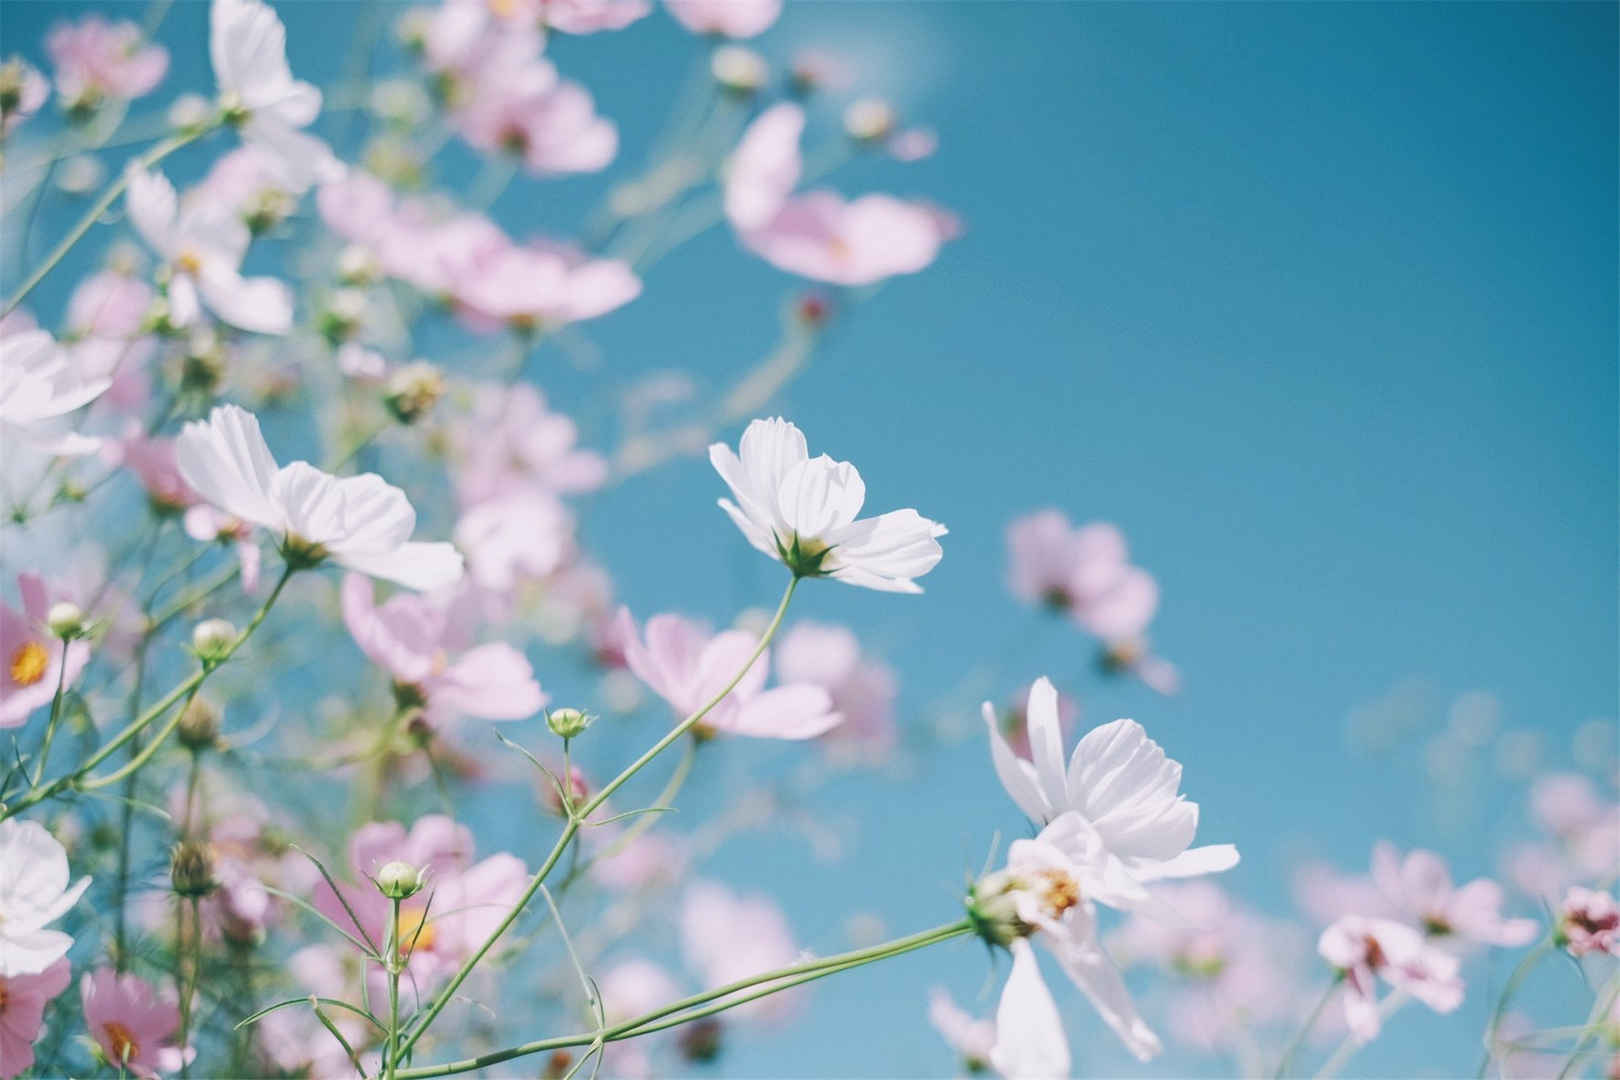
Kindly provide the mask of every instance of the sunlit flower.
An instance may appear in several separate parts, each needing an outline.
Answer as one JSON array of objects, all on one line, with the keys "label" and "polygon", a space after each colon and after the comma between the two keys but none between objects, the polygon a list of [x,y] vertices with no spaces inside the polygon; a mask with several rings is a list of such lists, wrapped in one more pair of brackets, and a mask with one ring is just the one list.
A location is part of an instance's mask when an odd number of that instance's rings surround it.
[{"label": "sunlit flower", "polygon": [[618,127],[596,113],[593,99],[586,87],[561,77],[547,60],[536,57],[518,64],[498,65],[479,70],[463,104],[453,114],[454,124],[470,144],[479,149],[511,153],[521,161],[526,171],[536,175],[558,175],[599,171],[611,162],[618,149]]},{"label": "sunlit flower", "polygon": [[1375,1038],[1382,1025],[1375,988],[1378,977],[1440,1013],[1453,1011],[1462,1003],[1464,988],[1458,974],[1460,963],[1454,955],[1427,942],[1419,931],[1391,920],[1351,915],[1343,918],[1324,930],[1318,942],[1319,954],[1343,974],[1345,1015],[1352,1035],[1362,1043]]},{"label": "sunlit flower", "polygon": [[555,329],[578,321],[595,318],[621,307],[640,294],[641,283],[628,264],[618,259],[592,258],[565,246],[553,244],[513,245],[502,236],[484,250],[466,250],[467,258],[447,263],[453,281],[452,294],[459,314],[476,329],[512,328],[526,331]]},{"label": "sunlit flower", "polygon": [[546,492],[516,490],[475,503],[458,518],[453,540],[465,554],[468,575],[476,585],[494,594],[507,594],[521,583],[539,580],[561,569],[576,554],[573,517],[558,499]]},{"label": "sunlit flower", "polygon": [[404,493],[372,473],[341,479],[300,461],[278,469],[253,415],[235,405],[217,406],[206,420],[187,423],[175,442],[180,474],[202,499],[244,522],[271,530],[291,557],[314,563],[328,558],[345,567],[422,591],[453,583],[462,576],[462,558],[450,544],[409,542],[416,515]]},{"label": "sunlit flower", "polygon": [[81,980],[81,996],[85,1022],[91,1036],[114,1069],[145,1078],[178,1071],[183,1063],[182,1051],[171,1042],[181,1023],[178,1005],[160,993],[151,983],[132,973],[119,974],[111,968],[101,968],[93,974],[86,973]]},{"label": "sunlit flower", "polygon": [[1575,957],[1598,951],[1620,957],[1620,906],[1611,893],[1576,886],[1569,889],[1558,911],[1558,936],[1565,948]]},{"label": "sunlit flower", "polygon": [[73,907],[90,883],[88,876],[71,885],[67,855],[61,844],[39,823],[14,819],[0,821],[0,977],[38,974],[63,957],[74,942],[70,934],[46,928]]},{"label": "sunlit flower", "polygon": [[6,666],[0,672],[0,729],[21,726],[35,710],[51,704],[59,684],[71,690],[90,657],[90,642],[80,639],[65,643],[48,629],[48,616],[53,600],[41,578],[33,574],[20,574],[17,580],[22,606],[21,613],[0,602],[0,661]]},{"label": "sunlit flower", "polygon": [[776,21],[782,10],[782,0],[665,0],[665,5],[670,14],[688,30],[697,34],[718,35],[739,39],[754,37],[768,28]]},{"label": "sunlit flower", "polygon": [[130,165],[126,199],[132,223],[149,246],[167,261],[170,275],[167,288],[169,322],[176,327],[190,327],[199,321],[202,304],[225,322],[244,330],[273,335],[286,333],[292,324],[293,302],[290,290],[278,279],[267,277],[244,278],[239,269],[250,242],[249,229],[227,207],[208,201],[195,201],[182,208],[174,188],[162,174]]},{"label": "sunlit flower", "polygon": [[1094,844],[1089,850],[1077,850],[1074,837],[1086,826],[1076,813],[1068,812],[1046,827],[1036,838],[1016,840],[1010,847],[1006,867],[983,878],[970,891],[967,908],[977,930],[988,942],[1011,949],[1014,962],[996,1015],[996,1041],[989,1060],[1001,1075],[1019,1077],[1067,1077],[1070,1060],[1066,1038],[1030,945],[1031,936],[1042,943],[1133,1055],[1144,1061],[1159,1053],[1161,1043],[1138,1014],[1117,968],[1099,943],[1094,901],[1114,892],[1113,871],[1099,856],[1107,854]]},{"label": "sunlit flower", "polygon": [[128,20],[109,21],[92,13],[75,22],[56,25],[48,34],[44,45],[54,67],[57,92],[69,109],[93,109],[105,101],[126,102],[152,91],[168,69],[168,53],[162,46],[145,41],[140,26]]},{"label": "sunlit flower", "polygon": [[236,127],[245,141],[262,146],[285,164],[288,177],[295,177],[299,192],[314,183],[334,179],[344,170],[323,141],[300,130],[315,121],[323,102],[320,89],[292,77],[286,58],[284,25],[271,7],[259,0],[213,0],[210,15],[210,56],[226,119]]},{"label": "sunlit flower", "polygon": [[1402,858],[1393,846],[1383,842],[1374,849],[1372,859],[1372,880],[1399,913],[1420,925],[1431,936],[1455,935],[1462,940],[1505,947],[1527,944],[1539,934],[1535,919],[1502,917],[1503,891],[1497,883],[1483,877],[1455,887],[1445,862],[1437,853],[1415,849]]},{"label": "sunlit flower", "polygon": [[[647,621],[644,644],[628,611],[621,609],[618,618],[622,623],[626,662],[632,672],[683,716],[696,712],[721,692],[735,678],[759,642],[756,636],[733,629],[711,636],[703,627],[677,614],[656,615]],[[737,683],[736,687],[704,716],[699,730],[768,738],[803,739],[819,736],[842,721],[824,688],[806,684],[789,684],[765,690],[770,660],[768,650],[759,657]]]},{"label": "sunlit flower", "polygon": [[785,563],[797,576],[828,576],[847,583],[883,591],[920,593],[913,579],[933,569],[943,555],[937,538],[946,534],[946,528],[908,508],[857,520],[865,498],[865,485],[854,465],[822,455],[811,460],[804,436],[793,423],[777,418],[751,422],[742,437],[738,454],[720,442],[709,446],[710,460],[737,500],[720,499],[719,504],[756,549]]},{"label": "sunlit flower", "polygon": [[0,976],[0,1080],[12,1080],[31,1067],[35,1060],[33,1044],[41,1033],[45,1009],[49,1002],[64,991],[71,982],[70,965],[66,959],[59,959],[37,974]]},{"label": "sunlit flower", "polygon": [[[679,926],[682,949],[688,965],[699,973],[706,987],[713,988],[792,964],[801,956],[782,909],[769,897],[761,894],[738,895],[719,883],[700,880],[689,885],[680,905]],[[739,1016],[780,1019],[794,1011],[802,999],[803,990],[792,990],[764,997],[737,1007],[734,1011]]]},{"label": "sunlit flower", "polygon": [[372,581],[362,574],[348,574],[341,588],[343,620],[365,655],[387,671],[395,683],[397,697],[421,708],[430,727],[439,728],[454,717],[467,716],[495,720],[517,720],[536,714],[546,701],[527,659],[513,647],[501,641],[469,647],[456,634],[448,610],[427,598],[407,593],[396,594],[379,607],[374,604]]},{"label": "sunlit flower", "polygon": [[88,373],[43,330],[29,330],[0,336],[0,438],[31,446],[48,453],[78,455],[94,452],[100,445],[100,440],[63,431],[60,426],[66,416],[99,397],[112,384],[111,376]]},{"label": "sunlit flower", "polygon": [[1056,689],[1043,677],[1031,687],[1027,709],[1032,762],[1017,757],[1002,737],[994,707],[987,701],[981,709],[990,735],[993,765],[1004,787],[1026,816],[1039,823],[1050,823],[1062,815],[1075,817],[1079,825],[1068,833],[1085,846],[1100,845],[1107,870],[1108,894],[1090,894],[1103,903],[1127,907],[1145,898],[1144,886],[1152,881],[1221,872],[1238,863],[1238,850],[1227,844],[1190,848],[1198,824],[1198,806],[1179,794],[1181,770],[1134,720],[1120,719],[1091,730],[1079,741],[1065,769]]},{"label": "sunlit flower", "polygon": [[884,194],[869,194],[850,200],[830,190],[817,190],[790,197],[767,222],[740,234],[743,246],[779,269],[825,283],[854,287],[873,284],[895,275],[916,273],[932,263],[951,234],[932,207]]}]

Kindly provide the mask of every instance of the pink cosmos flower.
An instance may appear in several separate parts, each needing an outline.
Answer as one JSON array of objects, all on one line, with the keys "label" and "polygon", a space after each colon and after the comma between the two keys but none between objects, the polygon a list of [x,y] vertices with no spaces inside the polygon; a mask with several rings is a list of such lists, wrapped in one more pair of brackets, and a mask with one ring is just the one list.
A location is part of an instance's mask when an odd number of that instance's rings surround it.
[{"label": "pink cosmos flower", "polygon": [[[699,880],[689,886],[683,898],[679,918],[682,947],[688,965],[700,974],[705,986],[711,989],[796,962],[801,956],[783,912],[773,900],[762,894],[738,895],[719,883]],[[731,1011],[739,1016],[780,1020],[796,1011],[803,999],[803,990],[792,990],[760,998]]]},{"label": "pink cosmos flower", "polygon": [[929,994],[928,1019],[950,1048],[957,1053],[963,1066],[971,1073],[981,1072],[988,1068],[996,1039],[996,1029],[993,1021],[972,1016],[957,1006],[947,991],[936,986]]},{"label": "pink cosmos flower", "polygon": [[[645,643],[636,633],[629,609],[621,609],[617,618],[626,624],[622,633],[627,664],[632,672],[682,716],[693,714],[716,696],[735,678],[757,645],[757,637],[744,631],[732,630],[713,635],[697,623],[675,614],[654,615],[645,626]],[[698,729],[755,737],[806,739],[823,734],[842,721],[825,688],[804,684],[787,684],[766,691],[770,657],[767,649],[749,668],[733,690],[706,714]]]},{"label": "pink cosmos flower", "polygon": [[633,892],[659,885],[669,885],[677,881],[686,868],[688,855],[685,843],[659,830],[644,831],[627,843],[623,843],[623,833],[610,824],[597,828],[590,839],[598,850],[591,863],[592,878],[606,887],[625,892]]},{"label": "pink cosmos flower", "polygon": [[199,184],[187,193],[187,201],[226,209],[248,227],[251,233],[261,233],[279,223],[296,209],[298,199],[308,188],[310,178],[298,170],[289,168],[283,157],[257,144],[247,143],[220,156]]},{"label": "pink cosmos flower", "polygon": [[1458,974],[1460,963],[1456,956],[1428,943],[1420,932],[1393,920],[1347,915],[1324,930],[1318,941],[1318,953],[1343,974],[1345,1014],[1352,1035],[1360,1042],[1371,1041],[1378,1033],[1382,1024],[1375,990],[1378,977],[1441,1013],[1452,1012],[1462,1003],[1464,988]]},{"label": "pink cosmos flower", "polygon": [[1599,824],[1616,811],[1614,805],[1601,797],[1596,787],[1588,777],[1572,773],[1557,773],[1538,777],[1532,785],[1530,795],[1532,815],[1541,827],[1558,837],[1567,837]]},{"label": "pink cosmos flower", "polygon": [[[636,957],[620,961],[607,969],[596,981],[604,1013],[608,1024],[622,1023],[667,1005],[682,996],[681,987],[665,969],[643,958]],[[629,1080],[652,1077],[654,1073],[646,1038],[607,1043],[602,1052],[603,1065],[609,1074]]]},{"label": "pink cosmos flower", "polygon": [[445,606],[411,593],[398,593],[378,608],[374,603],[372,582],[365,575],[346,574],[341,591],[343,618],[351,634],[364,653],[392,676],[398,697],[420,703],[427,725],[438,730],[456,717],[467,716],[496,720],[516,720],[534,715],[547,701],[525,656],[503,641],[466,648],[457,640]]},{"label": "pink cosmos flower", "polygon": [[[81,980],[81,996],[85,1021],[91,1036],[115,1068],[146,1079],[179,1070],[183,1060],[181,1049],[173,1045],[172,1039],[179,1027],[180,1017],[178,1005],[145,980],[132,973],[120,974],[110,968],[101,968],[93,974],[86,973]],[[188,1049],[184,1058],[189,1058],[193,1052]]]},{"label": "pink cosmos flower", "polygon": [[1620,907],[1611,893],[1576,886],[1569,889],[1559,909],[1558,926],[1559,939],[1571,954],[1578,957],[1595,951],[1620,957]]},{"label": "pink cosmos flower", "polygon": [[1535,920],[1526,918],[1506,919],[1501,915],[1502,887],[1487,878],[1477,878],[1460,887],[1454,886],[1444,859],[1432,852],[1416,849],[1402,858],[1392,844],[1382,843],[1373,849],[1371,878],[1393,907],[1406,918],[1418,922],[1430,936],[1456,935],[1463,940],[1502,947],[1525,945],[1536,937],[1539,929]]},{"label": "pink cosmos flower", "polygon": [[[380,947],[387,934],[392,905],[367,878],[389,861],[400,860],[427,872],[425,889],[402,903],[398,926],[399,940],[413,946],[407,969],[425,991],[453,972],[490,934],[520,898],[529,875],[521,859],[504,852],[473,862],[474,845],[470,831],[442,814],[420,817],[408,831],[399,823],[374,823],[361,827],[350,840],[349,861],[359,884],[340,884],[343,896],[358,917],[358,928]],[[313,903],[338,925],[353,932],[357,926],[324,880],[314,890]]]},{"label": "pink cosmos flower", "polygon": [[577,447],[578,427],[567,415],[550,409],[540,391],[526,382],[509,387],[484,384],[475,387],[471,411],[453,422],[450,433],[457,496],[464,505],[476,504],[512,489],[534,488],[558,494],[584,493],[600,487],[607,475],[607,463],[599,453]]},{"label": "pink cosmos flower", "polygon": [[566,33],[576,35],[621,29],[651,13],[651,5],[645,0],[536,0],[540,21],[550,28]]},{"label": "pink cosmos flower", "polygon": [[575,553],[573,517],[557,498],[545,492],[517,491],[476,503],[461,515],[454,532],[454,540],[466,557],[468,575],[474,584],[494,594],[509,594],[519,583],[536,581],[560,569]]},{"label": "pink cosmos flower", "polygon": [[894,750],[898,737],[893,712],[897,689],[895,674],[887,666],[863,656],[855,635],[848,628],[806,621],[797,624],[782,638],[777,655],[778,676],[784,683],[822,686],[827,692],[834,708],[844,720],[829,733],[829,747],[835,755],[871,764],[879,762]]},{"label": "pink cosmos flower", "polygon": [[10,135],[18,126],[36,113],[49,97],[49,83],[39,71],[20,57],[13,56],[0,65],[0,87],[15,95],[15,104],[8,102],[0,111],[0,138]]},{"label": "pink cosmos flower", "polygon": [[49,32],[44,45],[54,67],[57,91],[69,108],[94,108],[105,101],[126,102],[150,92],[161,80],[168,68],[168,53],[162,46],[144,41],[141,28],[129,20],[108,21],[93,13],[74,23],[60,23]]},{"label": "pink cosmos flower", "polygon": [[146,281],[134,274],[108,269],[92,274],[77,285],[69,301],[65,322],[74,336],[125,339],[138,335],[155,297],[154,291]]},{"label": "pink cosmos flower", "polygon": [[518,247],[494,236],[488,249],[459,252],[468,257],[451,266],[452,294],[462,319],[476,330],[487,331],[505,327],[527,330],[555,328],[604,315],[633,300],[641,292],[641,282],[625,261],[593,258],[567,246],[540,242]]},{"label": "pink cosmos flower", "polygon": [[741,232],[761,228],[769,223],[798,184],[802,168],[799,146],[805,122],[804,109],[794,103],[780,103],[766,110],[749,125],[726,164],[724,190],[724,211],[729,222]]},{"label": "pink cosmos flower", "polygon": [[536,57],[517,64],[497,65],[476,73],[466,101],[451,115],[454,125],[471,146],[488,151],[504,151],[516,155],[530,174],[548,176],[599,171],[612,161],[619,145],[616,125],[597,114],[591,94],[580,84],[561,78],[549,61]]},{"label": "pink cosmos flower", "polygon": [[182,520],[187,536],[200,541],[234,544],[238,558],[243,590],[250,595],[257,592],[261,579],[262,555],[252,526],[204,503],[197,503],[186,510]]},{"label": "pink cosmos flower", "polygon": [[22,573],[17,580],[22,606],[21,613],[0,602],[0,657],[6,666],[0,673],[0,728],[20,727],[34,710],[52,703],[59,683],[71,689],[90,658],[90,643],[82,639],[65,644],[48,631],[46,622],[53,599],[39,575]]},{"label": "pink cosmos flower", "polygon": [[1044,676],[1030,690],[1027,708],[1032,761],[1019,759],[1003,739],[994,707],[986,701],[981,709],[990,736],[993,766],[1006,791],[1031,820],[1045,824],[1065,815],[1078,825],[1068,833],[1081,848],[1095,848],[1106,869],[1107,893],[1087,892],[1107,905],[1130,907],[1146,898],[1145,885],[1151,882],[1221,872],[1237,864],[1240,856],[1233,845],[1190,846],[1197,828],[1199,807],[1179,794],[1182,767],[1166,755],[1137,722],[1124,718],[1091,730],[1078,743],[1065,769],[1056,690]]},{"label": "pink cosmos flower", "polygon": [[918,272],[933,262],[947,237],[940,219],[929,207],[883,194],[869,194],[850,201],[830,190],[818,190],[789,198],[765,224],[741,234],[743,246],[779,269],[824,283],[854,287],[873,284],[892,276]]},{"label": "pink cosmos flower", "polygon": [[775,22],[782,10],[782,0],[665,0],[666,9],[686,29],[696,34],[719,35],[735,39],[751,38],[763,32]]},{"label": "pink cosmos flower", "polygon": [[[259,1044],[268,1062],[288,1074],[305,1074],[319,1080],[358,1077],[346,1053],[308,1008],[284,1008],[265,1015],[255,1026]],[[359,975],[352,951],[346,943],[341,946],[322,944],[307,946],[287,957],[284,970],[304,993],[345,1001],[362,1000]],[[345,1010],[332,1010],[328,1017],[352,1047],[361,1048],[376,1035],[368,1021]],[[375,1075],[374,1053],[360,1055],[369,1075]]]},{"label": "pink cosmos flower", "polygon": [[33,1044],[41,1033],[45,1008],[49,1002],[63,992],[71,981],[70,965],[66,959],[59,959],[40,973],[28,975],[0,976],[0,1080],[12,1080],[33,1066],[35,1059]]}]

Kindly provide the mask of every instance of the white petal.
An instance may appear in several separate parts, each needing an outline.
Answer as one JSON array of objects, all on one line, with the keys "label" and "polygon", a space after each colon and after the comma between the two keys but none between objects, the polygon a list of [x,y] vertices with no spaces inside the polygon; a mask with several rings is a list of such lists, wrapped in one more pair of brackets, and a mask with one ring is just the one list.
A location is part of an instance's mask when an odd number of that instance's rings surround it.
[{"label": "white petal", "polygon": [[201,308],[196,281],[192,275],[185,273],[176,273],[171,279],[167,288],[167,297],[169,305],[168,319],[175,327],[184,328],[196,325],[201,316]]},{"label": "white petal", "polygon": [[1043,676],[1035,680],[1028,693],[1026,707],[1027,726],[1032,758],[1037,777],[1050,806],[1056,809],[1068,808],[1069,802],[1064,764],[1057,692],[1048,678]]},{"label": "white petal", "polygon": [[178,469],[189,486],[206,502],[244,521],[276,530],[284,528],[284,518],[269,493],[278,471],[255,417],[236,405],[216,406],[207,420],[188,423],[176,439],[175,450]]},{"label": "white petal", "polygon": [[1196,832],[1197,806],[1178,797],[1181,770],[1134,720],[1120,719],[1092,730],[1081,739],[1070,762],[1068,781],[1072,802],[1093,823],[1115,853],[1123,858],[1171,859],[1186,849]]},{"label": "white petal", "polygon": [[808,459],[807,444],[802,432],[790,422],[779,418],[752,420],[739,441],[739,457],[750,492],[773,499],[788,471],[797,464]]},{"label": "white petal", "polygon": [[947,533],[944,526],[923,517],[913,510],[903,509],[856,521],[824,539],[835,545],[827,563],[831,568],[831,576],[849,583],[889,591],[921,592],[912,579],[928,572],[941,560],[942,550],[936,538]]},{"label": "white petal", "polygon": [[1219,844],[1190,848],[1169,860],[1145,862],[1142,866],[1132,868],[1132,875],[1143,881],[1190,877],[1222,872],[1236,866],[1240,860],[1239,852],[1233,844]]},{"label": "white petal", "polygon": [[199,288],[209,308],[223,321],[240,329],[267,335],[283,335],[291,328],[293,313],[293,299],[291,291],[283,282],[271,277],[244,278],[233,269],[216,263],[211,265],[200,275]]},{"label": "white petal", "polygon": [[75,940],[64,932],[46,929],[16,934],[0,933],[0,978],[38,974],[65,955]]},{"label": "white petal", "polygon": [[1062,919],[1062,936],[1047,934],[1043,938],[1067,974],[1086,995],[1101,1016],[1139,1060],[1148,1061],[1163,1049],[1160,1041],[1137,1012],[1118,970],[1096,940],[1094,920],[1083,904],[1070,909]]},{"label": "white petal", "polygon": [[999,719],[992,704],[987,701],[982,704],[981,712],[989,732],[992,762],[998,777],[1009,795],[1027,817],[1037,822],[1044,822],[1051,816],[1052,808],[1045,798],[1038,783],[1032,766],[1018,757],[1007,743],[1000,730]]},{"label": "white petal", "polygon": [[832,700],[824,688],[805,684],[795,684],[775,688],[759,694],[730,713],[723,729],[731,733],[748,736],[787,739],[809,739],[825,733],[842,722],[844,716],[833,710]]},{"label": "white petal", "polygon": [[131,222],[144,241],[154,250],[165,255],[172,254],[171,242],[178,213],[178,196],[174,187],[161,173],[142,168],[132,162],[127,171],[127,189],[125,203]]},{"label": "white petal", "polygon": [[827,537],[853,522],[865,500],[864,483],[854,466],[846,462],[836,462],[825,454],[796,464],[783,477],[777,492],[777,512],[790,531],[802,537]]},{"label": "white petal", "polygon": [[1061,1080],[1069,1075],[1071,1060],[1060,1016],[1040,973],[1033,951],[1027,940],[1019,939],[1011,947],[1013,962],[996,1014],[996,1041],[990,1052],[990,1061],[998,1073],[1012,1080]]},{"label": "white petal", "polygon": [[462,555],[449,543],[428,543],[410,542],[388,552],[344,554],[337,560],[348,568],[425,592],[453,584],[462,578],[464,567]]}]

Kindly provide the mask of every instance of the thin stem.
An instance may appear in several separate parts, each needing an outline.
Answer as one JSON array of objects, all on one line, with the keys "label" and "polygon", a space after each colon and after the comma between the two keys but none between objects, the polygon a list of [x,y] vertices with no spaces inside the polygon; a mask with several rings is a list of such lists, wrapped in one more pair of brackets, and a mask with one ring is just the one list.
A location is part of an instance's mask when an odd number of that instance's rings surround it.
[{"label": "thin stem", "polygon": [[1484,1053],[1476,1071],[1476,1077],[1483,1078],[1494,1054],[1498,1031],[1504,1015],[1511,1000],[1528,974],[1554,947],[1554,935],[1549,933],[1522,957],[1509,976],[1496,1003],[1484,1036]]},{"label": "thin stem", "polygon": [[682,721],[603,788],[577,812],[573,813],[550,853],[517,902],[502,921],[437,994],[400,1049],[400,1055],[408,1054],[446,1006],[454,993],[488,952],[516,920],[543,884],[584,822],[613,793],[665,749],[699,722],[731,692],[758,660],[779,628],[798,584],[798,576],[790,579],[772,619],[756,646],[738,672],[719,693]]},{"label": "thin stem", "polygon": [[1290,1041],[1279,1061],[1274,1076],[1278,1080],[1286,1076],[1288,1068],[1297,1053],[1320,1018],[1326,1007],[1342,984],[1344,977],[1342,973],[1334,978],[1307,1017],[1302,1026]]},{"label": "thin stem", "polygon": [[[6,302],[0,317],[10,314],[69,252],[123,192],[128,183],[129,172],[126,168],[113,181],[44,261],[31,272],[19,288]],[[208,124],[191,130],[177,133],[158,143],[133,160],[139,168],[149,168],[169,155],[215,129],[220,122],[216,119]]]},{"label": "thin stem", "polygon": [[[179,1032],[179,1044],[182,1055],[180,1074],[183,1080],[189,1076],[190,1055],[185,1052],[189,1045],[189,1037],[192,1014],[192,1002],[197,984],[201,960],[201,929],[199,899],[195,896],[190,896],[181,905],[179,921],[181,932],[177,970],[177,982],[180,995],[179,1008],[180,1015]],[[190,907],[192,929],[189,947],[184,934],[185,912]],[[186,979],[187,965],[186,956],[189,951],[190,959],[190,979]]]},{"label": "thin stem", "polygon": [[400,1027],[399,1022],[399,977],[400,973],[398,931],[401,900],[394,896],[391,900],[392,917],[387,933],[388,949],[387,966],[389,1002],[389,1025],[387,1042],[385,1046],[384,1057],[385,1080],[395,1080],[397,1069]]},{"label": "thin stem", "polygon": [[[965,919],[884,944],[765,973],[678,1001],[604,1030],[543,1039],[461,1061],[404,1070],[397,1074],[397,1080],[420,1080],[476,1070],[543,1051],[627,1039],[698,1019],[812,980],[953,939],[972,932],[971,924]],[[736,998],[730,996],[757,987],[763,988]]]},{"label": "thin stem", "polygon": [[[0,809],[0,821],[6,820],[78,783],[119,748],[132,739],[177,702],[196,693],[208,676],[233,655],[249,638],[269,613],[296,568],[288,565],[262,606],[217,661],[206,665],[176,686],[158,702],[142,713],[122,731],[77,768],[43,787],[36,786],[15,802]],[[99,788],[130,774],[146,761],[176,725],[179,714],[161,733],[127,764],[113,773],[84,782],[85,789]]]},{"label": "thin stem", "polygon": [[1569,1057],[1564,1063],[1557,1075],[1557,1080],[1562,1080],[1571,1075],[1580,1060],[1587,1051],[1587,1047],[1595,1036],[1602,1030],[1601,1019],[1608,1013],[1620,991],[1620,973],[1616,973],[1605,986],[1604,990],[1596,996],[1593,1006],[1588,1015],[1584,1031],[1575,1044]]},{"label": "thin stem", "polygon": [[65,686],[65,678],[69,649],[72,642],[65,638],[61,640],[62,652],[57,682],[47,725],[39,752],[39,756],[30,786],[37,787],[42,780],[51,746],[57,730]]},{"label": "thin stem", "polygon": [[[1337,1073],[1364,1044],[1352,1033],[1347,1035],[1316,1075],[1318,1080],[1334,1077]],[[1385,1022],[1410,999],[1403,990],[1396,990],[1387,996],[1378,1008],[1380,1025]]]}]

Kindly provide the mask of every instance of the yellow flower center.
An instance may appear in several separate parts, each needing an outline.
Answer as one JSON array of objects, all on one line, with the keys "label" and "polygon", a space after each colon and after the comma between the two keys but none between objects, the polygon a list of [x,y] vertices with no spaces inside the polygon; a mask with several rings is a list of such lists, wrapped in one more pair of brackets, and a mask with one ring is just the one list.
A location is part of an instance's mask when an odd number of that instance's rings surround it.
[{"label": "yellow flower center", "polygon": [[1067,874],[1055,869],[1043,870],[1038,874],[1040,894],[1043,903],[1056,917],[1081,902],[1081,892],[1077,883]]},{"label": "yellow flower center", "polygon": [[436,937],[436,931],[433,924],[425,921],[427,912],[426,906],[417,908],[401,908],[396,929],[396,939],[401,954],[432,948]]},{"label": "yellow flower center", "polygon": [[104,1025],[103,1029],[112,1062],[116,1064],[126,1064],[136,1058],[139,1053],[139,1046],[130,1030],[119,1022],[113,1021]]},{"label": "yellow flower center", "polygon": [[491,13],[500,18],[506,19],[514,17],[517,13],[517,5],[516,0],[489,0],[488,6]]},{"label": "yellow flower center", "polygon": [[202,269],[202,261],[199,255],[192,251],[188,250],[181,253],[175,260],[175,265],[178,270],[190,274],[197,274]]},{"label": "yellow flower center", "polygon": [[13,683],[19,686],[30,686],[39,682],[45,675],[49,660],[47,650],[38,642],[30,640],[17,648],[10,659],[9,674]]}]

